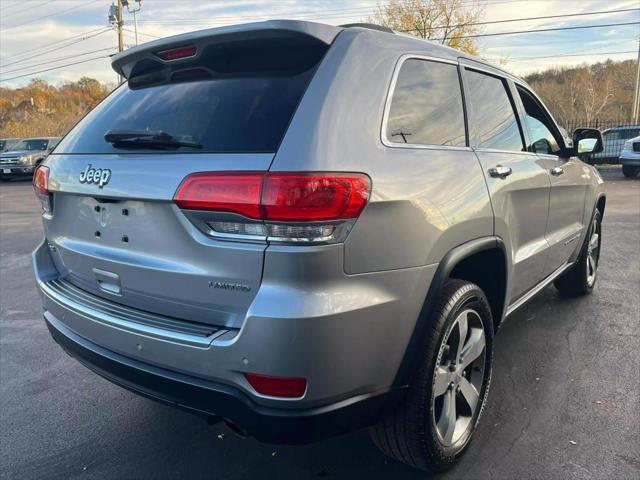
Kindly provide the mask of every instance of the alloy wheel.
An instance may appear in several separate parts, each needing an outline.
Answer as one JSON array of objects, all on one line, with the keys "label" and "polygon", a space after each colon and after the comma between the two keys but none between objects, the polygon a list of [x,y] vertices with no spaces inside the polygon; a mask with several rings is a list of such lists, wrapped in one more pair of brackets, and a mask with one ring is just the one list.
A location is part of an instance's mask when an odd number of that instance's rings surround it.
[{"label": "alloy wheel", "polygon": [[486,352],[484,327],[481,316],[474,309],[468,309],[461,312],[456,318],[441,344],[438,364],[435,369],[434,378],[432,404],[433,420],[439,440],[446,446],[452,446],[464,436],[481,405],[480,395],[483,390]]},{"label": "alloy wheel", "polygon": [[587,283],[590,288],[595,284],[600,251],[600,224],[597,217],[594,217],[590,231],[590,236],[587,248],[587,258],[586,267]]}]

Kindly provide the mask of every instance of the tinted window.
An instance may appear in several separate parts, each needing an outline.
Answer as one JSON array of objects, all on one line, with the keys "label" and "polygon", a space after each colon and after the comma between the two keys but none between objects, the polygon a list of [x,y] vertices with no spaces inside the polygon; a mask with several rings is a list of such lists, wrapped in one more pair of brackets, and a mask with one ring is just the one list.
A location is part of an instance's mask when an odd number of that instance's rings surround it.
[{"label": "tinted window", "polygon": [[[139,68],[134,67],[129,81],[120,87],[87,116],[60,143],[54,153],[96,153],[131,152],[131,143],[115,146],[105,141],[104,135],[111,130],[128,131],[162,131],[183,142],[201,144],[201,149],[185,146],[174,146],[168,151],[230,153],[276,152],[306,87],[325,51],[327,46],[309,42],[288,43],[281,39],[263,40],[259,42],[239,42],[224,48],[215,45],[205,49],[199,59],[192,64],[168,66],[147,63]],[[133,151],[160,154],[165,150],[138,147]]]},{"label": "tinted window", "polygon": [[524,90],[518,87],[518,91],[522,100],[525,110],[525,122],[529,135],[530,143],[526,148],[532,152],[544,154],[557,154],[561,151],[556,137],[552,132],[550,121],[544,111],[535,99],[528,93]]},{"label": "tinted window", "polygon": [[62,142],[56,153],[110,153],[117,149],[103,139],[108,130],[161,130],[181,140],[202,144],[202,150],[183,148],[184,151],[229,152],[275,152],[305,88],[309,77],[308,72],[291,77],[267,78],[242,78],[207,80],[184,83],[173,83],[136,90],[131,90],[126,84],[121,87],[95,110],[75,129]]},{"label": "tinted window", "polygon": [[634,129],[628,129],[624,131],[624,135],[623,137],[624,139],[628,139],[635,138],[640,132],[640,130]]},{"label": "tinted window", "polygon": [[457,66],[449,64],[416,59],[409,59],[402,64],[393,94],[387,121],[386,136],[391,142],[398,143],[465,146],[466,142],[461,92]]},{"label": "tinted window", "polygon": [[48,139],[29,139],[27,140],[23,140],[17,143],[13,148],[16,150],[47,150]]},{"label": "tinted window", "polygon": [[469,101],[471,105],[471,129],[473,140],[472,145],[477,148],[482,148],[515,151],[523,151],[523,144],[514,109],[507,91],[507,86],[504,80],[478,72],[467,70],[466,75]]}]

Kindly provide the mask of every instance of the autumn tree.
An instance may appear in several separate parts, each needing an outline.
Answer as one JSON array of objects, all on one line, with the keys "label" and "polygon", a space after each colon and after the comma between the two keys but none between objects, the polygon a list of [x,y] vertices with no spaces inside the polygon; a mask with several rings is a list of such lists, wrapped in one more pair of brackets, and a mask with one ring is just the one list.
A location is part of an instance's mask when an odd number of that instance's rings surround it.
[{"label": "autumn tree", "polygon": [[83,77],[77,81],[64,83],[58,86],[51,85],[42,79],[34,79],[26,86],[13,89],[0,87],[0,138],[9,137],[57,136],[63,135],[81,118],[101,101],[114,86],[103,84],[93,78]]},{"label": "autumn tree", "polygon": [[484,12],[483,4],[479,1],[472,5],[468,1],[458,0],[390,0],[387,2],[378,4],[372,17],[368,19],[369,23],[374,23],[388,27],[396,31],[415,35],[425,39],[433,40],[474,55],[478,54],[478,45],[474,38],[467,37],[479,32],[477,24]]},{"label": "autumn tree", "polygon": [[572,67],[554,67],[527,75],[525,79],[541,97],[561,124],[568,125],[578,121],[588,124],[597,119],[607,121],[629,119],[631,111],[636,68],[634,60],[616,62],[609,60],[589,65],[585,64]]}]

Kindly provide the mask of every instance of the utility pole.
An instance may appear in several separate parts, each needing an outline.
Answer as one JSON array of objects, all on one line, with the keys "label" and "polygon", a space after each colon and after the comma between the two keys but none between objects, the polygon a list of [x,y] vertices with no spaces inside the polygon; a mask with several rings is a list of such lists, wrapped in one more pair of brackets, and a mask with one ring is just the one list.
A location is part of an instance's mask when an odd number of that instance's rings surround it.
[{"label": "utility pole", "polygon": [[118,43],[118,51],[121,52],[124,50],[123,31],[123,27],[124,23],[123,18],[123,7],[122,0],[118,0],[117,7],[117,21]]},{"label": "utility pole", "polygon": [[[123,26],[124,26],[123,13],[123,0],[117,0],[117,5],[112,3],[109,8],[108,19],[109,25],[116,28],[118,37],[118,52],[122,52],[124,49]],[[123,79],[119,74],[118,77],[118,84],[122,83]]]},{"label": "utility pole", "polygon": [[640,36],[638,39],[638,55],[636,73],[636,80],[634,98],[633,105],[632,122],[636,124],[640,124]]},{"label": "utility pole", "polygon": [[134,3],[137,4],[137,7],[131,8],[131,4],[130,0],[122,0],[122,5],[126,7],[129,13],[133,14],[134,22],[135,44],[138,45],[138,27],[137,14],[141,9],[143,0],[134,0]]}]

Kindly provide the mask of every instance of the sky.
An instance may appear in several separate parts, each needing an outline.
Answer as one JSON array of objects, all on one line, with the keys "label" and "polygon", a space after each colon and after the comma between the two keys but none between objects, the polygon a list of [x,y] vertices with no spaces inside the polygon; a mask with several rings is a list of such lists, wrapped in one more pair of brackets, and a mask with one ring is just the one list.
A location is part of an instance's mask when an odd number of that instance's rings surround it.
[{"label": "sky", "polygon": [[[37,77],[55,84],[89,76],[104,82],[115,82],[117,77],[111,69],[109,56],[117,51],[117,33],[109,28],[107,17],[111,0],[0,0],[0,85],[14,87],[25,85]],[[212,27],[278,18],[301,19],[337,25],[365,21],[373,12],[379,0],[144,0],[138,18],[138,43],[179,33]],[[480,56],[519,76],[551,66],[568,66],[611,59],[618,60],[637,58],[640,24],[493,36],[479,38]],[[626,9],[640,9],[640,0],[461,0],[465,5],[472,7],[479,3],[484,6],[483,22]],[[640,22],[640,10],[625,12],[489,24],[482,27],[481,33],[488,34],[526,30],[636,22]],[[135,46],[134,15],[124,10],[125,47]],[[53,67],[63,67],[43,72],[39,72]]]}]

